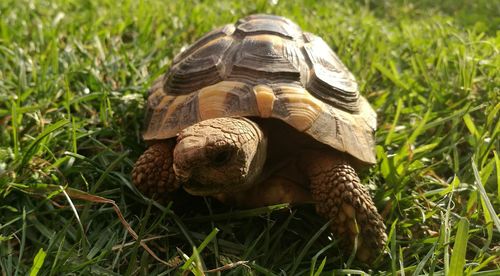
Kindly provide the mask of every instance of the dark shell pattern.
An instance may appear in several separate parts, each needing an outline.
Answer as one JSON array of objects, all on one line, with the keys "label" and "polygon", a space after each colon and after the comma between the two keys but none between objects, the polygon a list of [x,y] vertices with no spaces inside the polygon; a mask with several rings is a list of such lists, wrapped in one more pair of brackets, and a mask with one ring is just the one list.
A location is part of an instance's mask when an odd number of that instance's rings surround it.
[{"label": "dark shell pattern", "polygon": [[170,69],[165,75],[157,79],[150,91],[148,102],[148,126],[144,136],[145,140],[159,140],[174,137],[182,129],[203,120],[219,117],[236,116],[255,116],[265,118],[274,118],[282,120],[301,132],[305,132],[320,142],[353,156],[362,162],[371,164],[375,162],[374,147],[374,132],[376,128],[376,114],[364,97],[359,94],[357,83],[354,77],[327,44],[319,37],[303,31],[294,23],[286,18],[270,15],[253,15],[239,20],[236,24],[227,25],[208,33],[184,51],[176,56]]}]

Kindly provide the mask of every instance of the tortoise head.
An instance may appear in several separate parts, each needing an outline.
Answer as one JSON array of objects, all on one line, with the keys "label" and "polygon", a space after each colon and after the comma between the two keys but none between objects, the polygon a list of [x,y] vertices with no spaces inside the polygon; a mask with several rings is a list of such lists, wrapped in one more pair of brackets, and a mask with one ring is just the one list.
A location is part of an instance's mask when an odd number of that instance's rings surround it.
[{"label": "tortoise head", "polygon": [[174,151],[174,163],[173,167],[177,178],[183,182],[184,189],[189,193],[195,195],[212,195],[245,189],[254,184],[260,175],[266,159],[267,141],[262,131],[256,123],[244,118],[231,118],[225,117],[202,121],[185,129],[179,134]]}]

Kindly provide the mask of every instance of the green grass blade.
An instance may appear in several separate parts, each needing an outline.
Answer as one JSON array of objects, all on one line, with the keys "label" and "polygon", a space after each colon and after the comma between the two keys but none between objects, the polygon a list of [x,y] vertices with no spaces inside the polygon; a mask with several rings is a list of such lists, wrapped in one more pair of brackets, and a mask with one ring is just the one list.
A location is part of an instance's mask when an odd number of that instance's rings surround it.
[{"label": "green grass blade", "polygon": [[399,120],[400,115],[403,105],[403,100],[401,99],[399,99],[397,103],[396,111],[394,117],[394,118],[389,131],[387,134],[384,145],[388,145],[392,142],[392,138],[396,127]]},{"label": "green grass blade", "polygon": [[500,198],[500,159],[496,151],[494,151],[494,155],[496,171],[497,187],[497,198]]},{"label": "green grass blade", "polygon": [[197,222],[220,221],[227,220],[233,218],[241,218],[259,216],[259,215],[268,214],[272,212],[290,208],[290,203],[284,203],[280,204],[262,207],[252,209],[244,210],[239,210],[225,213],[221,214],[215,214],[207,216],[202,216],[191,218],[184,219],[185,221],[190,223]]},{"label": "green grass blade", "polygon": [[397,244],[396,233],[397,235],[397,230],[396,228],[398,220],[396,220],[392,223],[388,237],[389,242],[389,246],[391,261],[391,270],[393,275],[397,274],[397,267],[396,263],[397,263],[398,256],[396,252]]},{"label": "green grass blade", "polygon": [[474,174],[475,179],[475,183],[480,193],[482,203],[484,203],[485,207],[485,212],[486,220],[489,221],[493,221],[495,226],[496,226],[498,232],[500,232],[500,220],[497,215],[493,206],[485,190],[475,163],[472,158],[471,163],[472,161],[472,166]]},{"label": "green grass blade", "polygon": [[472,135],[477,139],[481,138],[480,137],[480,135],[470,115],[470,113],[463,115],[463,119],[465,123],[465,124],[469,130]]},{"label": "green grass blade", "polygon": [[450,261],[449,248],[451,236],[451,224],[450,219],[451,221],[451,216],[452,200],[455,189],[452,189],[449,194],[448,196],[448,200],[447,205],[444,216],[441,229],[442,233],[443,240],[442,242],[444,246],[444,272],[447,276],[450,270]]},{"label": "green grass blade", "polygon": [[498,276],[500,272],[500,269],[495,269],[497,270],[492,270],[477,272],[471,273],[471,275],[476,276]]},{"label": "green grass blade", "polygon": [[328,222],[320,228],[310,239],[308,242],[300,252],[297,257],[294,261],[294,265],[290,271],[290,274],[294,274],[301,262],[305,255],[309,249],[324,231],[329,227],[331,222]]},{"label": "green grass blade", "polygon": [[465,263],[466,262],[465,258],[467,246],[467,244],[469,237],[468,230],[469,232],[469,223],[467,219],[461,218],[458,224],[458,228],[457,233],[455,237],[455,242],[453,247],[453,251],[451,257],[449,275],[456,275],[458,276],[463,275]]},{"label": "green grass blade", "polygon": [[26,212],[25,208],[23,208],[22,217],[22,229],[21,238],[20,247],[18,255],[18,262],[16,268],[15,274],[13,275],[18,275],[18,273],[20,270],[20,265],[22,264],[22,260],[26,244],[26,237],[27,221]]},{"label": "green grass blade", "polygon": [[31,142],[23,156],[23,158],[21,164],[21,168],[22,168],[26,165],[36,152],[36,148],[41,141],[47,136],[57,130],[63,127],[67,124],[69,123],[69,121],[65,119],[63,119],[49,126],[36,137],[34,141]]},{"label": "green grass blade", "polygon": [[353,275],[368,276],[369,274],[361,270],[351,269],[337,269],[333,270],[333,275]]},{"label": "green grass blade", "polygon": [[415,269],[413,273],[413,275],[421,275],[421,271],[425,268],[424,267],[431,257],[435,254],[435,249],[436,245],[435,243],[424,257],[418,264]]},{"label": "green grass blade", "polygon": [[194,254],[185,262],[181,268],[182,270],[186,270],[192,263],[195,259],[195,255],[197,255],[202,252],[205,247],[215,238],[217,234],[220,230],[216,228],[214,228],[209,235],[206,236],[206,237],[200,245],[196,249],[196,254],[192,253]]},{"label": "green grass blade", "polygon": [[410,88],[404,82],[400,80],[398,74],[397,76],[396,72],[390,70],[383,65],[379,63],[375,63],[374,65],[376,69],[380,71],[383,75],[390,79],[394,84],[405,90],[407,90]]},{"label": "green grass blade", "polygon": [[[313,276],[320,276],[324,268],[326,263],[326,259],[328,258],[324,257],[317,270],[314,271],[314,270],[311,271],[311,274]],[[313,272],[315,273],[313,274],[312,274]]]},{"label": "green grass blade", "polygon": [[41,247],[36,255],[29,275],[32,276],[36,276],[40,270],[43,265],[46,256],[47,254]]},{"label": "green grass blade", "polygon": [[[316,271],[316,264],[319,257],[320,256],[326,251],[337,244],[333,243],[334,242],[330,243],[322,249],[316,253],[314,257],[311,260],[311,268],[310,266],[311,276],[312,276],[313,272],[315,274],[319,273],[320,275],[323,268],[321,263],[320,266]],[[326,261],[326,258],[323,260]],[[315,271],[317,272],[314,272]]]}]

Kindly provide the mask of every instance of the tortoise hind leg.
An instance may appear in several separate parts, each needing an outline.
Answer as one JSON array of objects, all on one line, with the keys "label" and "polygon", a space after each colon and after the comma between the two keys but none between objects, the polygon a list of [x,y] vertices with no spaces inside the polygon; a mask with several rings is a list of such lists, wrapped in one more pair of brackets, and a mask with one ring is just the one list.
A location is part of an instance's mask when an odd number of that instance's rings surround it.
[{"label": "tortoise hind leg", "polygon": [[132,179],[139,191],[148,197],[154,198],[162,202],[169,200],[169,195],[180,187],[180,183],[176,178],[173,168],[173,151],[176,142],[174,138],[168,140],[159,142],[152,145],[139,157],[134,166],[132,173]]},{"label": "tortoise hind leg", "polygon": [[343,244],[349,249],[354,249],[355,244],[356,255],[358,259],[364,262],[372,262],[382,251],[387,239],[385,231],[385,226],[369,194],[366,190],[360,183],[358,176],[353,168],[342,155],[338,156],[331,153],[312,152],[303,157],[302,167],[308,175],[313,199],[317,202],[316,207],[317,212],[324,217],[332,220],[331,227],[332,232],[343,240]]}]

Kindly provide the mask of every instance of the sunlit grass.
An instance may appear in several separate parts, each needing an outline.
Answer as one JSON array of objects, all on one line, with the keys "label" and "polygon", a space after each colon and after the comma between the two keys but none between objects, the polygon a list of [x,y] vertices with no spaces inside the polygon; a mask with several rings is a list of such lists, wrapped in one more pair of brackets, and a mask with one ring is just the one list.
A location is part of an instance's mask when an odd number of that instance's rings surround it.
[{"label": "sunlit grass", "polygon": [[[439,5],[429,1],[339,1],[258,1],[251,3],[236,1],[98,1],[8,1],[0,1],[0,271],[5,275],[55,275],[68,274],[151,275],[190,271],[196,275],[217,268],[233,274],[270,274],[318,275],[322,273],[447,274],[462,272],[466,274],[497,275],[500,271],[500,161],[498,157],[500,124],[500,63],[498,29],[499,8],[495,1],[464,1],[464,6],[449,0]],[[387,225],[389,237],[386,254],[369,267],[355,261],[351,263],[328,234],[326,222],[317,216],[311,206],[273,206],[252,210],[231,210],[207,198],[164,206],[144,198],[131,186],[130,173],[133,163],[145,148],[141,135],[146,91],[153,80],[167,69],[174,55],[213,27],[232,22],[245,15],[258,12],[273,13],[289,17],[307,30],[323,37],[358,78],[362,92],[377,110],[379,128],[377,132],[377,165],[362,174]],[[127,222],[143,243],[137,242],[123,221]],[[143,245],[147,245],[162,261],[149,254]],[[123,215],[122,221],[111,202],[115,202]]]}]

